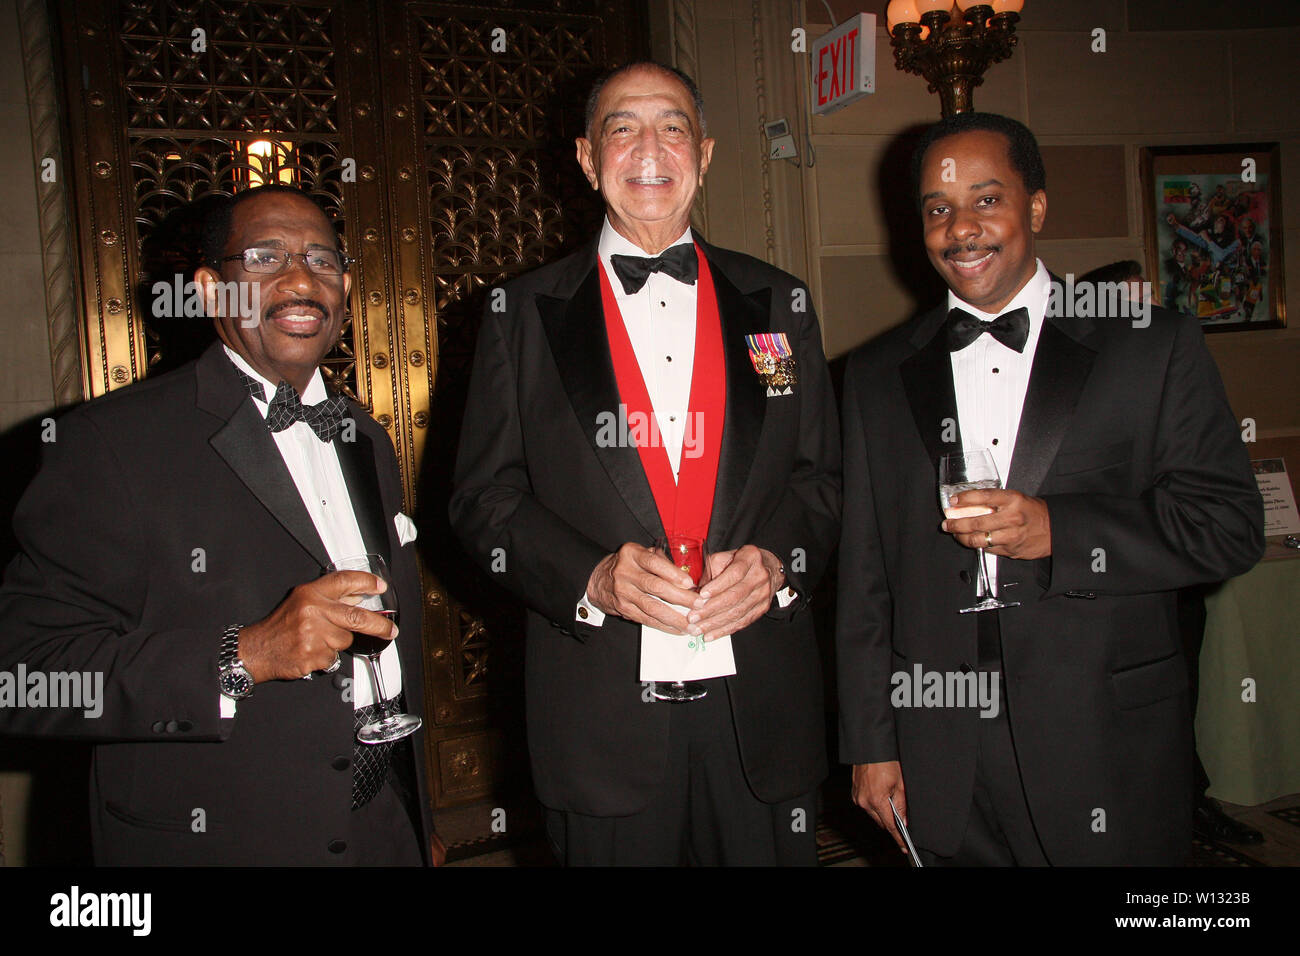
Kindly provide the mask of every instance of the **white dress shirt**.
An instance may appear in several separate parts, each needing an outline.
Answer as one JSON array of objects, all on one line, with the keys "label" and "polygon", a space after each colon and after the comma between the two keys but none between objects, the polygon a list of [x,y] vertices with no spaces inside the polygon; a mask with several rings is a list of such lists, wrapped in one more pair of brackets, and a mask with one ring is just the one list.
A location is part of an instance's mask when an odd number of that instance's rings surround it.
[{"label": "white dress shirt", "polygon": [[[684,438],[690,437],[692,445],[687,451],[698,452],[702,429],[693,427],[688,437],[687,431],[695,343],[698,282],[689,285],[661,272],[652,272],[641,289],[630,295],[625,292],[612,264],[611,255],[646,257],[647,253],[617,232],[606,219],[599,242],[598,255],[611,285],[644,381],[674,477],[679,475]],[[693,242],[689,227],[670,247]]]},{"label": "white dress shirt", "polygon": [[[1041,260],[1036,260],[1036,272],[999,314],[983,313],[949,291],[948,308],[962,308],[983,322],[991,322],[1000,315],[1025,306],[1029,315],[1029,331],[1023,352],[1019,354],[988,334],[981,335],[963,349],[949,353],[963,449],[969,451],[984,449],[991,453],[1005,488],[1007,482],[1032,365],[1050,294],[1050,276]],[[996,582],[998,561],[988,561],[989,576]]]},{"label": "white dress shirt", "polygon": [[[661,272],[651,272],[641,290],[627,295],[612,266],[612,254],[646,258],[649,254],[616,231],[607,217],[598,242],[598,258],[608,277],[643,378],[675,481],[679,475],[683,449],[688,457],[702,455],[703,427],[689,412],[696,331],[698,283],[689,285]],[[605,614],[589,602],[586,593],[577,606],[575,620],[601,627]],[[794,600],[795,593],[787,587],[776,595],[782,608]],[[689,228],[668,247],[695,242]]]},{"label": "white dress shirt", "polygon": [[[332,443],[322,442],[306,422],[298,421],[282,431],[271,433],[332,563],[367,552],[360,532],[336,451]],[[379,658],[384,686],[391,699],[401,690],[400,660],[396,648],[391,642]],[[223,346],[227,355],[236,366],[262,385],[267,400],[253,399],[258,410],[264,419],[278,384],[269,382],[228,346]],[[374,703],[374,693],[364,661],[354,657],[352,690],[354,706],[358,708]],[[318,369],[301,397],[303,405],[315,405],[329,398]],[[237,702],[220,694],[221,717],[234,717]]]}]

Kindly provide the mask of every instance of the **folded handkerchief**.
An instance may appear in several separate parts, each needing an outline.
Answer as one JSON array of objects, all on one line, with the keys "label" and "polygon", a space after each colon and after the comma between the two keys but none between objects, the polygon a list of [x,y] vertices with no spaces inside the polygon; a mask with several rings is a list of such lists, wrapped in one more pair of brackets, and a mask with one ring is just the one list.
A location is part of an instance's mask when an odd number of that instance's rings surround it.
[{"label": "folded handkerchief", "polygon": [[398,512],[394,517],[395,526],[398,534],[400,545],[404,546],[412,541],[416,540],[418,532],[415,523],[404,513]]}]

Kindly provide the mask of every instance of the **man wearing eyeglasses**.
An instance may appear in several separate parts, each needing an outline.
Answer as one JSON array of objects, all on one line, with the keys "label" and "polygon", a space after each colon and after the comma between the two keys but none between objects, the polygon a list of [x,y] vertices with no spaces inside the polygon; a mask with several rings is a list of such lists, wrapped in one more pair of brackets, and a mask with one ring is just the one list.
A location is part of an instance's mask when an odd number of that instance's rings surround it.
[{"label": "man wearing eyeglasses", "polygon": [[422,749],[409,739],[372,746],[356,743],[354,729],[369,720],[376,703],[366,670],[348,651],[355,633],[395,638],[398,625],[357,604],[381,586],[372,575],[353,571],[322,574],[324,567],[355,554],[381,554],[399,595],[404,636],[380,655],[384,688],[411,714],[423,708],[419,584],[395,456],[384,430],[357,406],[327,391],[317,366],[339,338],[351,279],[334,230],[319,206],[295,188],[273,186],[247,190],[216,208],[204,226],[204,265],[194,273],[220,339],[193,364],[82,406],[60,420],[39,472],[14,515],[20,549],[0,590],[0,673],[42,675],[50,687],[74,674],[99,697],[74,707],[49,695],[42,706],[0,707],[0,733],[89,739],[97,744],[92,777],[92,833],[97,864],[420,865],[431,829],[422,795]]}]

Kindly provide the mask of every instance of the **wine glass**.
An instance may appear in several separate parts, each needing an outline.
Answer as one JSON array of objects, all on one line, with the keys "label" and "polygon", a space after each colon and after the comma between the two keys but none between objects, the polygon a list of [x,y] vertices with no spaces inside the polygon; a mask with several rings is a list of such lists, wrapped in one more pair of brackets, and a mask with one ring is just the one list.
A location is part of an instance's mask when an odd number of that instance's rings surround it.
[{"label": "wine glass", "polygon": [[[704,579],[706,568],[706,553],[703,539],[681,535],[668,535],[656,540],[655,550],[666,556],[681,570],[690,574],[693,589],[697,590]],[[702,684],[677,681],[670,683],[655,682],[652,694],[658,700],[677,702],[697,700],[707,695],[707,690]],[[697,636],[687,634],[686,639],[698,650],[703,650],[703,635]]]},{"label": "wine glass", "polygon": [[[994,509],[981,505],[949,507],[950,498],[965,491],[1003,488],[992,454],[985,449],[943,455],[939,465],[939,491],[940,503],[946,518],[955,519],[991,514]],[[998,599],[996,592],[991,586],[986,563],[985,548],[979,547],[978,552],[977,598],[983,598],[971,606],[959,609],[961,614],[1017,606],[1021,602],[1004,602]]]},{"label": "wine glass", "polygon": [[[355,632],[349,652],[363,658],[368,669],[375,698],[380,710],[379,719],[363,725],[357,733],[357,740],[364,744],[388,743],[399,740],[413,733],[422,726],[422,719],[413,715],[395,712],[385,692],[378,663],[380,655],[392,640]],[[398,607],[396,590],[383,557],[377,554],[366,554],[348,557],[335,562],[326,569],[326,573],[347,570],[367,572],[383,579],[390,586],[381,594],[364,595],[358,606],[387,617],[394,623],[398,624]]]}]

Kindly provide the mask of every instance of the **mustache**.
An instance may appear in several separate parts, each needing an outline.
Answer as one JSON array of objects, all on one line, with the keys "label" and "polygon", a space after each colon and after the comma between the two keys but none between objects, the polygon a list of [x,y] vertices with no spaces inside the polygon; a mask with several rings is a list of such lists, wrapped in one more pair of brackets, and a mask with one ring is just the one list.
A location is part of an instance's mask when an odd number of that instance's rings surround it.
[{"label": "mustache", "polygon": [[943,259],[949,259],[964,252],[978,252],[983,251],[1000,252],[1002,247],[996,244],[988,244],[982,245],[975,242],[971,242],[964,245],[953,245],[944,250],[943,255]]},{"label": "mustache", "polygon": [[269,320],[283,313],[290,312],[298,312],[315,311],[324,319],[328,318],[329,313],[326,307],[318,301],[307,298],[298,298],[277,304],[267,309],[264,317]]}]

